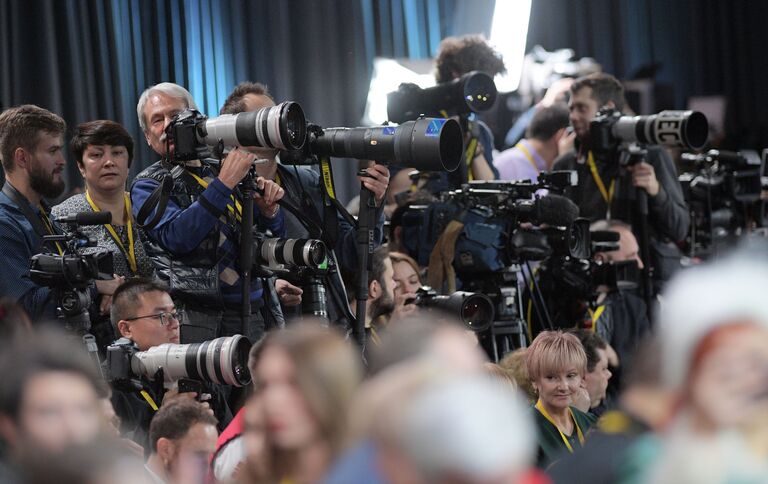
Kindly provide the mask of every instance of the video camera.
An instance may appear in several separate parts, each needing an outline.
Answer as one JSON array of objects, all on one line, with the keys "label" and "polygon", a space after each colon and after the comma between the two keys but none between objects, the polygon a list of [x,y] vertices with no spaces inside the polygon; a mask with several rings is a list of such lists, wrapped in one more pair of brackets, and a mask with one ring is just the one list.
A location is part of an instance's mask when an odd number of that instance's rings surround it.
[{"label": "video camera", "polygon": [[110,384],[119,389],[129,392],[142,387],[140,382],[141,376],[152,380],[161,368],[165,383],[172,383],[183,378],[205,382],[240,387],[250,384],[251,378],[247,365],[251,344],[248,339],[241,335],[227,337],[223,337],[201,343],[185,344],[165,343],[141,352],[132,341],[123,337],[107,348],[107,378]]},{"label": "video camera", "polygon": [[82,248],[97,246],[96,240],[87,238],[79,229],[80,226],[109,224],[111,220],[111,212],[82,212],[73,215],[56,219],[56,222],[66,224],[68,228],[68,235],[47,235],[43,237],[45,243],[59,243],[65,246],[64,254],[42,253],[31,256],[30,278],[37,284],[51,288],[57,303],[57,316],[64,320],[67,329],[82,335],[88,332],[91,326],[89,311],[92,301],[87,287],[96,279],[108,280],[113,278],[113,256],[110,251],[102,249],[86,254],[80,254]]},{"label": "video camera", "polygon": [[663,111],[657,114],[644,116],[623,116],[614,108],[599,110],[596,116],[590,123],[590,148],[599,153],[605,153],[616,149],[622,144],[637,143],[645,145],[660,145],[690,149],[699,149],[706,144],[708,133],[708,123],[706,117],[698,111]]},{"label": "video camera", "polygon": [[397,91],[390,92],[387,96],[387,108],[389,121],[399,123],[415,119],[421,116],[441,116],[464,115],[468,113],[489,110],[493,105],[497,96],[497,89],[491,76],[480,71],[472,71],[454,80],[425,89],[413,84],[407,83],[401,84]]},{"label": "video camera", "polygon": [[173,154],[172,161],[178,162],[212,157],[211,147],[223,148],[239,146],[272,148],[280,150],[298,150],[303,147],[306,137],[306,121],[302,108],[296,102],[284,102],[275,106],[247,112],[210,118],[193,109],[188,109],[176,115],[166,129],[167,143],[173,144]]},{"label": "video camera", "polygon": [[692,213],[692,221],[690,247],[692,255],[704,255],[713,247],[725,242],[756,225],[766,226],[766,215],[763,202],[761,202],[763,162],[757,153],[749,150],[734,152],[718,150],[710,150],[702,154],[683,153],[682,160],[693,164],[694,171],[681,174],[679,178],[684,194]]},{"label": "video camera", "polygon": [[613,261],[597,260],[594,255],[619,250],[620,233],[610,230],[590,231],[591,244],[588,257],[583,258],[553,257],[545,261],[539,266],[538,277],[541,291],[544,296],[551,315],[551,321],[554,327],[572,327],[579,322],[589,318],[587,309],[595,306],[600,291],[613,292],[621,290],[628,291],[636,289],[640,282],[640,270],[635,260],[621,261]]},{"label": "video camera", "polygon": [[494,320],[494,310],[492,300],[483,294],[459,291],[449,295],[440,295],[434,290],[426,285],[416,290],[416,297],[405,302],[407,304],[414,304],[423,308],[439,310],[453,316],[460,318],[467,328],[475,332],[483,332],[489,329]]}]

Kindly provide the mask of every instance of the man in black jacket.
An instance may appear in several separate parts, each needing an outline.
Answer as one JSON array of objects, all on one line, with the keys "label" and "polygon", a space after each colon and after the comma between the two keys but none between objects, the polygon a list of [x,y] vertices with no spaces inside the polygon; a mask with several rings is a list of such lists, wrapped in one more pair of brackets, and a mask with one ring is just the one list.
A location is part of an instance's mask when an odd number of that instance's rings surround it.
[{"label": "man in black jacket", "polygon": [[[111,319],[116,331],[123,338],[117,342],[123,344],[133,343],[140,352],[166,343],[179,344],[180,321],[183,316],[176,308],[166,288],[158,283],[138,278],[126,282],[115,292],[111,312]],[[141,384],[141,389],[113,388],[112,401],[116,413],[121,419],[121,434],[132,439],[147,449],[149,442],[148,434],[151,421],[158,409],[177,399],[193,399],[203,397],[193,392],[179,393],[177,388],[166,390],[161,380],[156,381],[143,375],[136,378]],[[210,404],[222,429],[232,420],[232,414],[219,387],[209,385],[203,388],[210,391],[212,398]]]},{"label": "man in black jacket", "polygon": [[[647,154],[644,161],[625,167],[620,166],[618,150],[602,153],[594,151],[590,141],[590,123],[600,109],[611,108],[620,111],[624,110],[624,95],[623,88],[619,81],[611,75],[600,73],[578,78],[571,86],[569,105],[571,124],[577,136],[577,151],[562,155],[554,166],[554,170],[575,170],[578,174],[578,185],[570,189],[569,197],[579,206],[580,215],[594,221],[600,219],[618,219],[631,224],[636,235],[642,217],[647,217],[649,230],[651,262],[656,280],[667,280],[676,266],[675,259],[679,259],[680,252],[673,243],[684,240],[690,227],[690,216],[678,181],[675,167],[669,155],[661,148],[654,146],[647,147]],[[637,210],[637,190],[644,190],[648,196],[648,214],[644,215]]]},{"label": "man in black jacket", "polygon": [[[253,148],[249,150],[267,162],[256,166],[257,173],[267,180],[274,181],[285,189],[284,199],[321,226],[323,239],[329,246],[329,274],[325,277],[328,318],[332,324],[344,330],[351,329],[352,317],[347,300],[346,290],[339,271],[357,272],[357,250],[354,226],[348,222],[330,202],[328,193],[318,172],[308,167],[287,166],[277,162],[277,150],[265,148]],[[234,88],[221,109],[220,114],[235,114],[274,106],[275,102],[263,84],[251,82],[243,82]],[[360,181],[373,192],[378,207],[374,232],[374,244],[378,247],[383,237],[384,216],[382,203],[389,183],[389,170],[384,165],[375,165],[366,169],[368,177],[360,177]],[[308,294],[303,294],[302,289],[287,281],[278,279],[275,285],[287,316],[295,315],[297,307]],[[286,236],[290,238],[307,238],[312,235],[293,213],[284,212]]]}]

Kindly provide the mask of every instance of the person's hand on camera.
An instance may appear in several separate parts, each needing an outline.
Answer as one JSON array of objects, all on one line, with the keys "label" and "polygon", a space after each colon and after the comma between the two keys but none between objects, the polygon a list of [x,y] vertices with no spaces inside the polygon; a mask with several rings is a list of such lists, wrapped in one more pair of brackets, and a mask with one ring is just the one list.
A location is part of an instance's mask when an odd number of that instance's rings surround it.
[{"label": "person's hand on camera", "polygon": [[632,175],[633,185],[643,189],[652,197],[657,195],[661,189],[655,173],[654,167],[646,162],[642,162],[628,168]]},{"label": "person's hand on camera", "polygon": [[303,291],[301,288],[297,287],[282,279],[277,279],[275,283],[275,288],[278,296],[283,306],[290,307],[301,305]]},{"label": "person's hand on camera", "polygon": [[123,283],[125,282],[125,278],[116,274],[113,274],[113,279],[109,280],[96,280],[95,282],[97,290],[102,296],[100,304],[100,314],[107,314],[111,308],[112,296],[117,288]]},{"label": "person's hand on camera", "polygon": [[283,198],[285,191],[278,184],[273,181],[261,177],[256,178],[256,184],[259,189],[263,190],[263,195],[254,192],[254,202],[263,216],[272,219],[276,216],[280,206],[276,203]]},{"label": "person's hand on camera", "polygon": [[228,153],[222,164],[218,177],[220,181],[231,190],[235,188],[238,183],[243,179],[250,169],[256,158],[254,154],[238,148],[235,148]]},{"label": "person's hand on camera", "polygon": [[402,293],[404,294],[395,295],[395,300],[394,309],[392,315],[392,319],[396,321],[412,316],[419,311],[419,307],[415,304],[408,301],[414,301],[417,296],[415,293]]},{"label": "person's hand on camera", "polygon": [[358,176],[358,179],[362,182],[363,186],[373,192],[377,206],[382,202],[385,196],[389,183],[390,172],[386,166],[378,164],[373,164],[364,170],[368,173],[368,176]]}]

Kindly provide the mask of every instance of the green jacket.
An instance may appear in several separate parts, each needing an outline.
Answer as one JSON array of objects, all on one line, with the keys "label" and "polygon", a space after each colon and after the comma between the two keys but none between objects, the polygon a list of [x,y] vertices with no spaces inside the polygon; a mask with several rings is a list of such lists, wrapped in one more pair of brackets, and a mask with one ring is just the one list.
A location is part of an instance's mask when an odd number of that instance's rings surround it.
[{"label": "green jacket", "polygon": [[[563,452],[569,452],[565,444],[557,427],[548,421],[535,407],[531,407],[538,434],[538,443],[537,466],[543,469],[553,462],[558,459]],[[595,423],[597,419],[591,414],[582,412],[574,407],[570,406],[576,424],[581,430],[582,434],[586,437],[588,431]],[[572,448],[580,447],[576,428],[568,439]]]}]

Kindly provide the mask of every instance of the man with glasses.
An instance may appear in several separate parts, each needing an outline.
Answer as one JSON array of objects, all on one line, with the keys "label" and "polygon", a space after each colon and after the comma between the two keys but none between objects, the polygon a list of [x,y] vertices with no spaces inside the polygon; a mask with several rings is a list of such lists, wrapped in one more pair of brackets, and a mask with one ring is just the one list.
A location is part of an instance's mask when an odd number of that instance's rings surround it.
[{"label": "man with glasses", "polygon": [[[153,347],[166,343],[179,344],[179,327],[184,315],[176,309],[166,287],[161,284],[146,279],[136,278],[121,285],[112,297],[111,320],[117,334],[135,344],[139,351],[145,351]],[[179,393],[176,388],[165,391],[161,382],[140,377],[141,388],[132,389],[114,388],[112,400],[115,411],[121,420],[121,433],[147,448],[149,443],[148,436],[150,423],[158,409],[177,399],[193,400],[198,396],[195,392]],[[219,387],[210,387],[211,405],[222,428],[228,424],[233,416]]]}]

